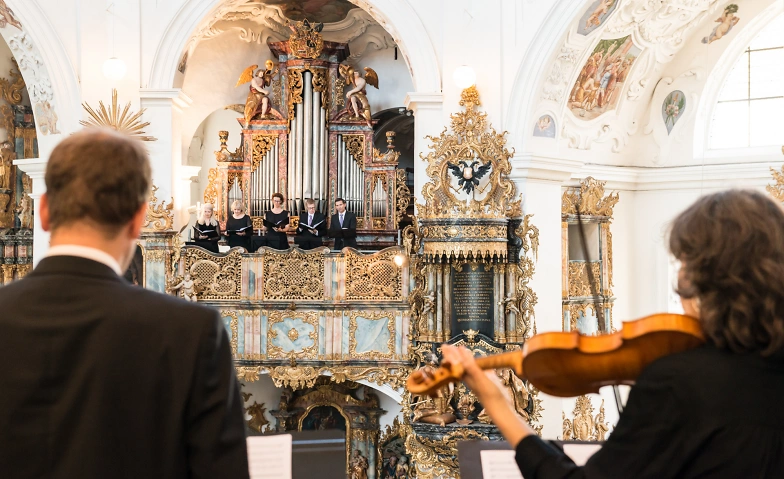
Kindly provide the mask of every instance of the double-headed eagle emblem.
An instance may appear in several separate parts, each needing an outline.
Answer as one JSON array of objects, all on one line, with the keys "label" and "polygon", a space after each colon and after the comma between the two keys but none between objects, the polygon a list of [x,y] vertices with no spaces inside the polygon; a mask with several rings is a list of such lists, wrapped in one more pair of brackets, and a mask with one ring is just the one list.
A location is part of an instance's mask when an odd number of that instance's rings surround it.
[{"label": "double-headed eagle emblem", "polygon": [[474,160],[469,163],[464,160],[459,160],[457,165],[447,162],[447,166],[455,177],[459,178],[458,185],[458,191],[461,187],[468,195],[472,193],[475,187],[478,187],[480,179],[491,170],[492,164],[489,160],[485,165],[481,165],[480,161]]}]

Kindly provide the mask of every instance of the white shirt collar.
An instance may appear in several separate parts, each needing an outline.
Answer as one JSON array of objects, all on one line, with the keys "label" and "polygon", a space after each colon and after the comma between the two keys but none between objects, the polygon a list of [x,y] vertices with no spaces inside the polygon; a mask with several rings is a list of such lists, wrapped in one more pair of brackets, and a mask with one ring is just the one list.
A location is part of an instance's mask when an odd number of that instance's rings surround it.
[{"label": "white shirt collar", "polygon": [[84,258],[101,263],[111,268],[118,276],[122,276],[123,273],[117,260],[106,252],[95,248],[77,245],[58,245],[50,248],[46,253],[44,257],[61,256],[72,256]]}]

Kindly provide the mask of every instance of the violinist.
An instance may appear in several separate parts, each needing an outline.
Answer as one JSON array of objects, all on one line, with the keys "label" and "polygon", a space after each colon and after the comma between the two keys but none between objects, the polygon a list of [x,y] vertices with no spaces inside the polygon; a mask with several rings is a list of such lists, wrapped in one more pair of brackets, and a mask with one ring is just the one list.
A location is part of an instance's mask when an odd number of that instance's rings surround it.
[{"label": "violinist", "polygon": [[672,254],[682,262],[677,287],[686,314],[698,317],[707,342],[701,347],[661,357],[646,367],[633,386],[621,417],[605,444],[580,468],[561,451],[539,438],[506,401],[499,388],[477,365],[469,350],[443,345],[443,363],[463,365],[463,381],[476,395],[507,441],[516,448],[516,461],[525,479],[572,478],[761,478],[784,477],[784,409],[779,406],[784,393],[784,210],[766,195],[755,191],[730,190],[702,197],[673,221],[668,245]]}]

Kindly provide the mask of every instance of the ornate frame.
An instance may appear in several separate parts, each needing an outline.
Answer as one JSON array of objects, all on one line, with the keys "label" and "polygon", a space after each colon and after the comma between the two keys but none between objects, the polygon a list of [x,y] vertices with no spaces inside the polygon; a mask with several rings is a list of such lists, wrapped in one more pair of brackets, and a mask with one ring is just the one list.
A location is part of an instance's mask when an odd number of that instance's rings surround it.
[{"label": "ornate frame", "polygon": [[221,310],[220,313],[222,319],[227,316],[232,318],[230,322],[230,326],[232,335],[230,343],[233,356],[237,356],[238,346],[238,326],[239,320],[238,315],[238,311],[234,310]]},{"label": "ornate frame", "polygon": [[[319,341],[319,317],[317,312],[309,311],[270,311],[268,316],[267,335],[267,356],[270,358],[298,358],[317,359],[318,355]],[[277,331],[273,330],[273,326],[278,323],[282,323],[285,318],[296,319],[300,319],[304,322],[313,326],[315,330],[308,335],[313,341],[313,345],[298,352],[284,352],[280,347],[273,344],[271,340],[277,336]]]},{"label": "ornate frame", "polygon": [[[394,311],[388,312],[379,311],[366,313],[367,312],[353,311],[349,313],[349,354],[351,359],[368,359],[372,360],[387,359],[394,359],[395,355],[395,321],[396,319]],[[385,353],[377,351],[366,351],[358,353],[356,351],[357,344],[356,333],[358,326],[357,317],[373,321],[379,320],[384,318],[388,319],[388,328],[390,335],[387,342],[389,353]]]}]

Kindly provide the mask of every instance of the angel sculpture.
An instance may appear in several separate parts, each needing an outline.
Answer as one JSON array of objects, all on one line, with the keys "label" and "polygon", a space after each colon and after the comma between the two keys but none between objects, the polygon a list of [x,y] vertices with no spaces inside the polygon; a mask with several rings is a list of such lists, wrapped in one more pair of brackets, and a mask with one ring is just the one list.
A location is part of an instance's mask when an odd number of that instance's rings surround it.
[{"label": "angel sculpture", "polygon": [[490,171],[492,164],[489,160],[485,165],[475,166],[481,162],[475,160],[470,163],[461,159],[458,166],[451,163],[447,163],[447,166],[455,177],[459,178],[458,189],[462,188],[467,194],[471,194],[475,187],[479,186],[479,181],[486,173]]},{"label": "angel sculpture", "polygon": [[378,89],[378,78],[377,74],[372,68],[366,67],[364,69],[366,73],[364,78],[350,66],[341,64],[339,68],[340,73],[347,85],[354,85],[354,87],[346,93],[346,99],[349,100],[351,109],[355,117],[360,118],[364,118],[368,126],[371,126],[371,114],[365,86],[368,84]]},{"label": "angel sculpture", "polygon": [[274,76],[278,71],[276,67],[273,71],[274,63],[270,60],[265,61],[265,69],[257,69],[258,65],[252,65],[245,69],[235,86],[239,86],[250,81],[249,93],[245,105],[244,111],[245,127],[247,128],[250,122],[257,114],[262,118],[269,112],[270,104],[269,96],[271,92],[270,87]]}]

